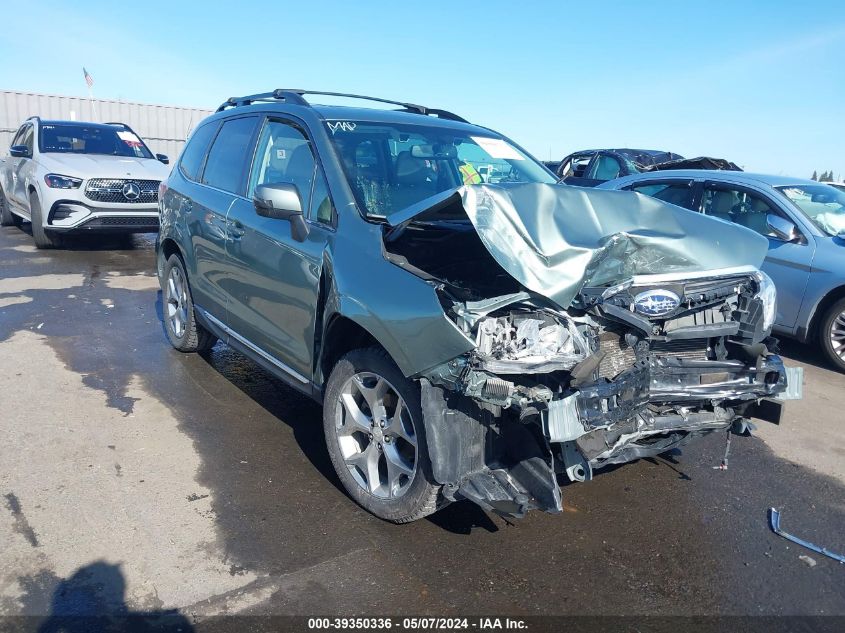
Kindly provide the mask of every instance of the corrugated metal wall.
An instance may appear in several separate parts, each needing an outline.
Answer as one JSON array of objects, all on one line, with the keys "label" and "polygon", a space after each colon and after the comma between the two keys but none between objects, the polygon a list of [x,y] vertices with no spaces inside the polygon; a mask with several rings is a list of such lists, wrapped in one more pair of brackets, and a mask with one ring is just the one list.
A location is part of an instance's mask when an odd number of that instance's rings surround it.
[{"label": "corrugated metal wall", "polygon": [[153,152],[167,154],[173,161],[178,156],[187,136],[200,121],[213,111],[207,110],[97,99],[91,101],[87,98],[5,91],[0,91],[0,157],[6,156],[12,138],[22,122],[30,116],[39,116],[46,119],[56,119],[103,122],[114,121],[126,123],[145,140]]}]

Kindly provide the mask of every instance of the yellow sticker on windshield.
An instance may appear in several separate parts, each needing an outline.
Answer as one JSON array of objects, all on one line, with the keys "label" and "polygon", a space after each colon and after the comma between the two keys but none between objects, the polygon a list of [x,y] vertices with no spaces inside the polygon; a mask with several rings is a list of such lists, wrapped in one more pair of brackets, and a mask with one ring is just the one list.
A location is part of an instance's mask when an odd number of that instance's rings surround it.
[{"label": "yellow sticker on windshield", "polygon": [[524,157],[517,152],[518,151],[502,139],[486,137],[479,137],[473,136],[470,138],[489,154],[493,158],[511,160],[524,160]]}]

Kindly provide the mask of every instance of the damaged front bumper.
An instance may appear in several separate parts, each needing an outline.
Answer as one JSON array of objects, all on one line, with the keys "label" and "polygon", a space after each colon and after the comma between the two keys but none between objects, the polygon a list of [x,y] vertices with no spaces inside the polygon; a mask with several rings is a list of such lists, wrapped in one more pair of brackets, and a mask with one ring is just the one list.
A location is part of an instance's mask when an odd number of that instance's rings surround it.
[{"label": "damaged front bumper", "polygon": [[[574,394],[551,403],[544,417],[546,434],[550,442],[557,443],[574,441],[591,469],[658,454],[665,451],[674,440],[690,434],[729,427],[744,414],[748,404],[764,398],[773,398],[786,388],[786,372],[779,355],[769,355],[760,359],[758,365],[750,368],[739,361],[693,361],[678,359],[644,362],[616,377],[613,382],[601,382],[583,386]],[[656,436],[662,436],[663,443],[651,441]]]},{"label": "damaged front bumper", "polygon": [[472,500],[486,510],[519,518],[532,508],[559,513],[563,506],[557,475],[564,475],[574,482],[590,480],[594,469],[660,454],[713,430],[744,430],[746,410],[762,399],[773,398],[786,389],[786,371],[779,356],[767,353],[753,368],[736,361],[695,361],[655,359],[637,364],[611,381],[601,380],[580,386],[563,397],[521,403],[520,414],[422,380],[423,416],[435,480],[443,485],[446,498]]},{"label": "damaged front bumper", "polygon": [[519,518],[532,508],[558,513],[563,508],[557,474],[564,474],[572,481],[591,480],[593,469],[661,454],[709,431],[744,428],[745,411],[762,399],[774,398],[786,388],[786,371],[779,356],[769,353],[753,369],[735,361],[664,361],[659,359],[641,363],[617,376],[612,382],[603,380],[581,386],[571,394],[548,401],[523,402],[520,415],[508,415],[508,411],[422,380],[423,415],[435,479],[443,485],[446,498],[472,500],[484,509]]}]

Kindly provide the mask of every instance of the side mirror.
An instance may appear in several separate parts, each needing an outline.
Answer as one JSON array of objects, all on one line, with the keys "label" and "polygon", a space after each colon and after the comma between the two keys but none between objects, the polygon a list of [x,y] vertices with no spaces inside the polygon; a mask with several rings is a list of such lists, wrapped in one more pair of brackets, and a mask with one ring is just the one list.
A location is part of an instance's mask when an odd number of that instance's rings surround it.
[{"label": "side mirror", "polygon": [[169,159],[167,155],[161,154],[156,154],[155,156],[157,160],[166,165],[169,164]]},{"label": "side mirror", "polygon": [[767,225],[775,234],[779,238],[787,242],[793,242],[800,239],[800,234],[796,226],[791,222],[780,216],[773,214],[767,214]]},{"label": "side mirror", "polygon": [[298,188],[293,183],[278,183],[276,184],[260,185],[256,188],[253,199],[253,203],[257,214],[264,217],[289,221],[291,226],[291,235],[294,240],[302,242],[306,239],[309,233],[309,228],[303,217],[302,203]]},{"label": "side mirror", "polygon": [[25,145],[15,145],[10,147],[10,150],[9,150],[11,157],[24,158],[29,158],[29,148]]}]

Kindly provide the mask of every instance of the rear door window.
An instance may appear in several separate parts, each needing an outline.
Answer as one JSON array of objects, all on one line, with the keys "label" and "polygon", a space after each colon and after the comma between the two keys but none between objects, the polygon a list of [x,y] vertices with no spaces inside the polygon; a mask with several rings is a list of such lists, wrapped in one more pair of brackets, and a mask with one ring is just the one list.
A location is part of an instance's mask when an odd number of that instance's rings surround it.
[{"label": "rear door window", "polygon": [[199,173],[208,148],[218,128],[218,122],[213,122],[202,125],[196,129],[188,140],[187,144],[182,153],[179,165],[182,172],[186,178],[194,181],[198,180]]},{"label": "rear door window", "polygon": [[251,161],[253,137],[258,120],[257,116],[249,116],[225,121],[222,126],[209,151],[202,177],[202,183],[231,193],[242,195],[245,187],[245,173]]},{"label": "rear door window", "polygon": [[646,183],[634,185],[629,188],[633,191],[673,204],[695,211],[693,196],[694,191],[690,181],[676,182]]}]

